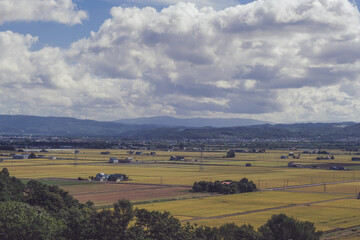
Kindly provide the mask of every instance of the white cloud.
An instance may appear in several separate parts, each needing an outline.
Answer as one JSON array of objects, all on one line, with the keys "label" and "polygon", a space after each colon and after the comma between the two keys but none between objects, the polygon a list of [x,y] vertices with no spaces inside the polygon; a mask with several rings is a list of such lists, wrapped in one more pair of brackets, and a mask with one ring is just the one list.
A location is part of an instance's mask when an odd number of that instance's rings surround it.
[{"label": "white cloud", "polygon": [[75,5],[72,0],[0,0],[0,25],[5,22],[18,21],[51,21],[72,25],[77,24],[81,24],[83,20],[87,18],[86,12],[79,10],[77,10]]},{"label": "white cloud", "polygon": [[190,3],[182,3],[157,11],[153,8],[130,8],[116,7],[111,10],[112,18],[105,21],[98,32],[92,32],[88,38],[77,41],[67,50],[48,47],[34,52],[29,49],[36,38],[8,32],[0,33],[0,48],[7,51],[0,51],[0,112],[5,113],[20,113],[44,115],[63,115],[105,120],[127,117],[162,115],[222,117],[229,116],[253,117],[272,121],[355,120],[360,117],[359,86],[360,58],[359,45],[360,13],[350,2],[342,0],[261,0],[245,5],[239,5],[219,11],[209,8],[200,9]]},{"label": "white cloud", "polygon": [[[209,7],[220,10],[225,8],[239,4],[239,1],[235,0],[221,0],[223,1],[215,0],[188,0],[184,1],[174,0],[124,0],[122,4],[126,6],[131,5],[140,5],[158,7],[166,7],[172,5],[174,5],[181,2],[186,2],[195,4],[198,8]],[[107,0],[110,1],[112,0]]]}]

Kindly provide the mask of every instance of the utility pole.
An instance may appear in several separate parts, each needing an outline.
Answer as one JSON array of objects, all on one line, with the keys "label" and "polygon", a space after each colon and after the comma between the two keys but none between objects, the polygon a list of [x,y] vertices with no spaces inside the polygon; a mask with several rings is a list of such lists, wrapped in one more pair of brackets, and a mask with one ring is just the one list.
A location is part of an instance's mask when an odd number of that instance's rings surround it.
[{"label": "utility pole", "polygon": [[203,162],[203,150],[201,149],[200,163],[199,168],[199,172],[203,172],[204,171]]}]

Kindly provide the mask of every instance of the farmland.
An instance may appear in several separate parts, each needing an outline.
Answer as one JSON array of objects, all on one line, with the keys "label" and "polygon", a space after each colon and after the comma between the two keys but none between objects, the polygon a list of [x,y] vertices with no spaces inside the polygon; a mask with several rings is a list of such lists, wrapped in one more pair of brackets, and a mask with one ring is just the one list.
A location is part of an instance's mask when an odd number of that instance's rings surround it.
[{"label": "farmland", "polygon": [[[290,150],[271,150],[264,153],[236,153],[235,158],[224,158],[226,151],[182,151],[178,152],[156,151],[156,155],[150,155],[150,151],[145,151],[141,154],[130,154],[128,150],[109,149],[107,154],[100,154],[105,150],[91,149],[81,149],[75,154],[74,149],[62,150],[54,149],[44,153],[34,152],[40,157],[33,159],[11,159],[11,151],[1,151],[3,160],[0,164],[0,168],[7,167],[13,176],[23,179],[38,179],[46,183],[59,185],[82,202],[93,201],[97,207],[106,207],[121,198],[128,198],[139,208],[169,212],[182,221],[213,226],[217,226],[227,222],[248,223],[256,227],[260,226],[274,213],[285,213],[299,219],[313,221],[318,229],[327,231],[358,226],[359,218],[355,213],[360,207],[360,201],[354,198],[360,190],[360,162],[351,161],[355,153],[337,150],[333,150],[328,154],[306,153],[299,151],[292,151],[294,156],[300,156],[295,159],[288,155]],[[232,195],[217,195],[206,193],[190,193],[191,187],[195,181],[238,180],[245,177],[252,181],[263,191]],[[109,173],[123,173],[130,177],[130,182],[120,184],[98,183],[76,180],[79,178],[86,179],[100,172]],[[132,158],[131,163],[115,164],[108,163],[109,157],[114,157],[119,159]],[[343,171],[329,170],[328,166],[343,166],[349,170]],[[291,161],[301,164],[304,168],[291,168],[286,166]],[[170,156],[184,156],[184,161],[170,161]],[[327,160],[327,154],[335,157]],[[324,160],[316,160],[321,156]],[[287,156],[283,160],[280,156]]]}]

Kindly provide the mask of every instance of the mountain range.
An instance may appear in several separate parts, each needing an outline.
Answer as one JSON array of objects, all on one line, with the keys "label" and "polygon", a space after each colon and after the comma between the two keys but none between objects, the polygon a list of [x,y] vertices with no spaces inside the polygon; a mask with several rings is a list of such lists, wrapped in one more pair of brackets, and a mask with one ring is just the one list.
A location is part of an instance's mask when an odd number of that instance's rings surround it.
[{"label": "mountain range", "polygon": [[270,122],[261,121],[252,119],[234,118],[189,118],[185,119],[181,118],[177,118],[166,116],[161,116],[157,117],[149,117],[129,119],[123,119],[114,121],[118,123],[128,124],[151,125],[163,126],[170,127],[191,127],[189,128],[198,127],[214,127],[218,128],[225,127],[242,126],[246,126],[262,124],[268,123]]},{"label": "mountain range", "polygon": [[188,119],[181,119],[169,117],[163,117],[143,118],[112,121],[105,121],[83,120],[65,117],[47,117],[16,115],[0,115],[0,135],[18,135],[16,136],[28,135],[74,137],[84,136],[95,137],[123,137],[135,139],[216,139],[232,138],[251,139],[257,138],[262,139],[298,138],[328,140],[344,138],[360,138],[360,124],[352,122],[332,123],[306,123],[284,124],[271,124],[249,119],[204,119],[200,118]]}]

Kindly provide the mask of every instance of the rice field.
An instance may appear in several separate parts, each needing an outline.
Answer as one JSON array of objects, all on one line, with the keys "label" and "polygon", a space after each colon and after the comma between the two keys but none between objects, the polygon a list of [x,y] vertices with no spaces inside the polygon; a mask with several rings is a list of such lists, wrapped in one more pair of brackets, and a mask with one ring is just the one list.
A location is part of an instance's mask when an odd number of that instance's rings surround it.
[{"label": "rice field", "polygon": [[[317,228],[325,231],[340,228],[355,226],[360,219],[356,214],[360,207],[360,200],[341,198],[354,197],[360,190],[360,162],[352,162],[353,153],[336,150],[331,150],[335,159],[315,160],[320,154],[304,154],[300,151],[294,151],[295,157],[300,155],[300,159],[293,159],[289,154],[289,150],[272,150],[265,153],[236,153],[235,158],[224,158],[226,151],[200,152],[178,152],[156,151],[156,155],[151,155],[149,151],[142,151],[143,155],[129,154],[129,150],[80,149],[78,153],[74,154],[74,149],[58,150],[54,149],[47,152],[35,152],[42,157],[34,159],[13,159],[9,156],[1,156],[0,168],[7,167],[12,176],[24,179],[48,179],[45,181],[64,183],[61,187],[68,191],[81,201],[93,200],[98,207],[109,205],[120,198],[127,198],[132,200],[137,207],[151,210],[168,211],[181,220],[212,226],[218,226],[227,222],[234,222],[238,224],[247,223],[251,224],[255,227],[262,225],[272,215],[276,213],[285,213],[300,219],[314,222]],[[206,194],[195,195],[188,191],[195,181],[235,180],[237,181],[245,177],[254,182],[260,189],[269,191],[223,196],[210,196]],[[90,176],[95,176],[100,171],[108,174],[121,173],[128,175],[132,184],[76,184],[70,181],[80,177],[86,179]],[[111,156],[119,159],[132,158],[132,163],[120,164],[114,164],[108,163]],[[291,168],[286,166],[291,161],[305,165],[320,166],[320,168]],[[327,169],[329,165],[344,165],[349,171],[336,171]],[[170,161],[170,156],[183,156],[185,161]],[[6,155],[13,152],[0,151],[1,155]],[[100,154],[108,150],[110,154]],[[286,188],[293,186],[303,186],[296,188]],[[250,168],[244,165],[251,163]],[[283,155],[290,157],[282,159]],[[315,186],[308,186],[312,184],[320,184]]]}]

